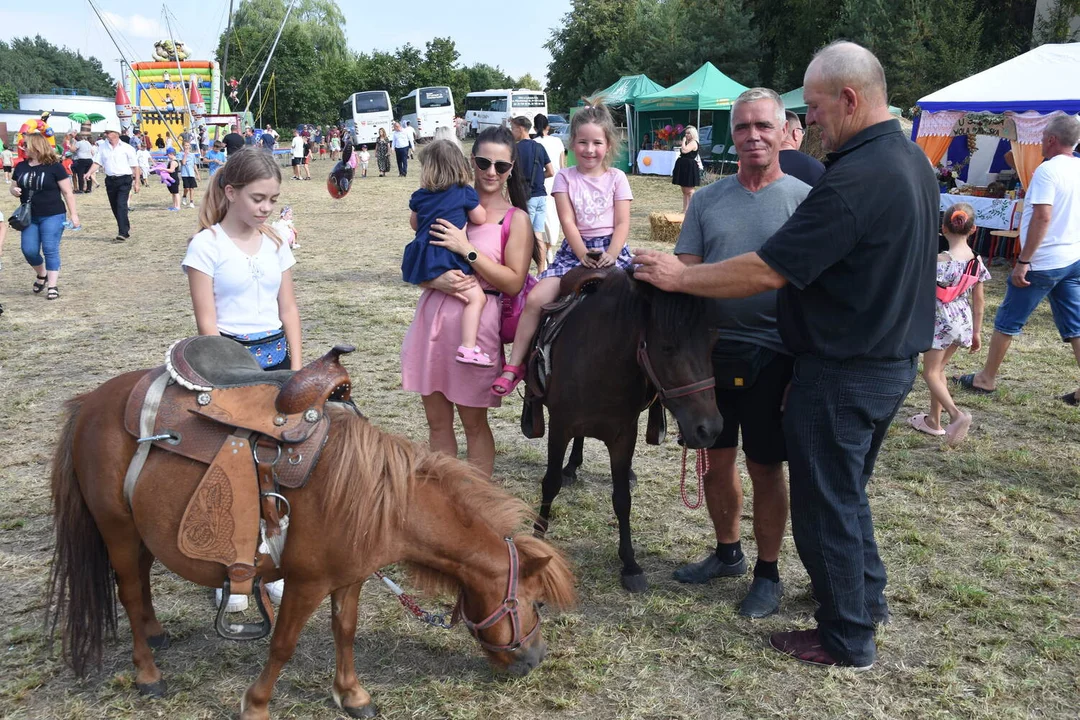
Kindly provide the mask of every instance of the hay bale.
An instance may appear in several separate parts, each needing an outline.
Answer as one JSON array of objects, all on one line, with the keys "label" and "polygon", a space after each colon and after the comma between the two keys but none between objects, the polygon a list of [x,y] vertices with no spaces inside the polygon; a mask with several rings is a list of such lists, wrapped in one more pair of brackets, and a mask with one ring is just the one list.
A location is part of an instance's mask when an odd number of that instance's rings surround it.
[{"label": "hay bale", "polygon": [[650,212],[649,217],[652,241],[674,245],[678,238],[684,217],[683,213],[672,213]]}]

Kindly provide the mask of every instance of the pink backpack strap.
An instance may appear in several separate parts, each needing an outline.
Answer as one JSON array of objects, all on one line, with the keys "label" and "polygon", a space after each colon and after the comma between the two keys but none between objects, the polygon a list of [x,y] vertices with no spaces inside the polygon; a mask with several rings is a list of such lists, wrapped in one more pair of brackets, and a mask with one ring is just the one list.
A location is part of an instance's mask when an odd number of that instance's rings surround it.
[{"label": "pink backpack strap", "polygon": [[501,225],[501,248],[504,253],[508,241],[510,230],[512,217],[517,208],[511,205],[504,216]]}]

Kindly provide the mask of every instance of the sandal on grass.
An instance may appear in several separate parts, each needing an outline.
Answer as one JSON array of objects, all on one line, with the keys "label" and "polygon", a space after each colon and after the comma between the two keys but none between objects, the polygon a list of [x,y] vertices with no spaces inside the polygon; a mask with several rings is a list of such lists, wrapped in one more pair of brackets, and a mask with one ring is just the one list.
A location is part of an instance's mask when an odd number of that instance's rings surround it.
[{"label": "sandal on grass", "polygon": [[526,369],[524,365],[516,365],[504,364],[503,372],[511,372],[512,378],[508,379],[500,376],[492,385],[492,392],[498,396],[505,396],[511,393],[514,389],[523,379]]},{"label": "sandal on grass", "polygon": [[46,297],[47,300],[54,300],[60,298],[60,294],[56,286],[48,287],[48,291]]},{"label": "sandal on grass", "polygon": [[975,373],[951,377],[953,383],[968,391],[978,394],[982,394],[986,395],[993,394],[997,391],[979,387],[974,384]]},{"label": "sandal on grass", "polygon": [[482,352],[479,346],[471,348],[464,346],[458,346],[455,360],[460,363],[485,367],[492,367],[494,364],[488,355]]},{"label": "sandal on grass", "polygon": [[1078,399],[1075,392],[1070,392],[1061,396],[1060,399],[1065,403],[1071,406],[1076,407],[1080,406],[1080,399]]},{"label": "sandal on grass", "polygon": [[47,276],[36,276],[37,280],[33,283],[32,290],[35,294],[39,294],[46,288],[47,282]]},{"label": "sandal on grass", "polygon": [[946,430],[940,428],[936,429],[932,428],[927,424],[926,420],[928,416],[926,413],[920,413],[910,418],[909,423],[915,430],[933,436],[938,437],[946,435]]}]

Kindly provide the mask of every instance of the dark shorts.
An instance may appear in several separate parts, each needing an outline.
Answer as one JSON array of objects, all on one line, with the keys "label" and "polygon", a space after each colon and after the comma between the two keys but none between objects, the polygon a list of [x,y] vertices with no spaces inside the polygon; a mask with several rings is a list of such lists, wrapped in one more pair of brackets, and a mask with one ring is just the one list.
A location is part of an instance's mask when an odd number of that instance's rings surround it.
[{"label": "dark shorts", "polygon": [[302,158],[294,157],[292,158],[291,159],[291,165],[294,166],[298,166],[302,164],[303,160]]},{"label": "dark shorts", "polygon": [[183,189],[193,189],[197,187],[197,182],[195,177],[185,176],[181,178],[182,182]]},{"label": "dark shorts", "polygon": [[716,389],[716,405],[722,416],[724,426],[712,449],[738,448],[739,433],[741,428],[743,450],[747,458],[756,463],[766,465],[784,462],[787,458],[786,448],[782,425],[782,413],[780,409],[785,391],[792,375],[794,358],[778,353],[772,353],[773,357],[762,367],[754,384],[746,389]]},{"label": "dark shorts", "polygon": [[12,172],[12,167],[14,166],[8,165],[4,165],[3,168],[4,172],[8,173]]},{"label": "dark shorts", "polygon": [[179,175],[175,173],[169,173],[173,180],[173,182],[168,185],[169,192],[172,194],[179,194],[180,189],[181,185]]}]

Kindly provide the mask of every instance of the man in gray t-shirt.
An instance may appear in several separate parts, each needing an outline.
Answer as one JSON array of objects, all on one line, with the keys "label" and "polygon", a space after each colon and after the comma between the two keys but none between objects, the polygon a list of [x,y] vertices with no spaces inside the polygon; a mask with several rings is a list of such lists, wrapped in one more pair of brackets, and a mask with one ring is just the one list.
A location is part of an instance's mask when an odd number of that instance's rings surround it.
[{"label": "man in gray t-shirt", "polygon": [[[716,551],[702,560],[677,569],[674,577],[681,582],[702,583],[716,577],[744,575],[748,566],[741,548],[739,526],[743,503],[741,483],[736,463],[740,429],[746,463],[754,487],[754,525],[758,556],[750,589],[740,606],[740,615],[758,618],[777,613],[783,591],[778,572],[778,555],[788,515],[786,482],[783,467],[786,457],[781,408],[794,364],[779,336],[776,315],[776,291],[744,298],[713,300],[714,323],[721,333],[713,352],[717,404],[724,421],[724,429],[708,454],[709,470],[704,479],[704,494],[717,539]],[[690,204],[674,252],[684,264],[713,263],[759,249],[789,218],[811,189],[797,178],[782,174],[778,158],[786,121],[783,103],[773,91],[755,87],[739,96],[732,110],[732,137],[740,158],[739,172],[697,191]]]}]

